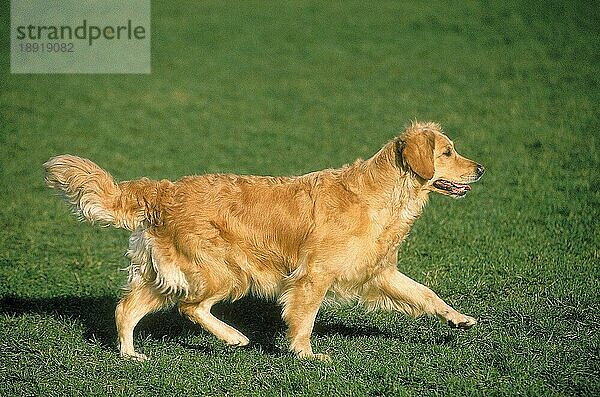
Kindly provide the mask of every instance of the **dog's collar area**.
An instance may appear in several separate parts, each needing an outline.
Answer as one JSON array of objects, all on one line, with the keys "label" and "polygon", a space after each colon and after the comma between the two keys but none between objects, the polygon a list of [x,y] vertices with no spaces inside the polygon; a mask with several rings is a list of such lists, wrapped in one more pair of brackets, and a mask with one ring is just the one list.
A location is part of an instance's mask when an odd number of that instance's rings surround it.
[{"label": "dog's collar area", "polygon": [[445,191],[453,195],[460,196],[464,196],[467,192],[471,190],[471,186],[467,184],[457,183],[442,179],[439,179],[433,182],[433,186],[440,190]]}]

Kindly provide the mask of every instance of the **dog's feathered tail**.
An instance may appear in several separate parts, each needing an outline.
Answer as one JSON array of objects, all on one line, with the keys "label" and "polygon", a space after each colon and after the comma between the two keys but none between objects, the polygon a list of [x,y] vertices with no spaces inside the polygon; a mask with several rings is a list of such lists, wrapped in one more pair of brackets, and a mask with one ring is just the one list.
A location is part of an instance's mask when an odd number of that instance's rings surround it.
[{"label": "dog's feathered tail", "polygon": [[69,206],[81,219],[127,229],[132,231],[141,226],[159,223],[165,197],[168,189],[172,184],[168,181],[155,181],[144,178],[139,180],[116,183],[111,175],[91,161],[80,157],[69,155],[61,155],[52,158],[44,164],[46,173],[45,180],[48,186],[59,191]]}]

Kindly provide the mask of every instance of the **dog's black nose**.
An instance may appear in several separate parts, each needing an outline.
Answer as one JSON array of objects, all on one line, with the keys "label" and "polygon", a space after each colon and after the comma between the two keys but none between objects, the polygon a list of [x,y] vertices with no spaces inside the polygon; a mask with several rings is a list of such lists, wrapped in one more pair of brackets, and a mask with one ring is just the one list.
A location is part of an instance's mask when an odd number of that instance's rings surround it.
[{"label": "dog's black nose", "polygon": [[485,169],[482,165],[478,164],[477,167],[477,176],[480,177],[484,174],[485,170]]}]

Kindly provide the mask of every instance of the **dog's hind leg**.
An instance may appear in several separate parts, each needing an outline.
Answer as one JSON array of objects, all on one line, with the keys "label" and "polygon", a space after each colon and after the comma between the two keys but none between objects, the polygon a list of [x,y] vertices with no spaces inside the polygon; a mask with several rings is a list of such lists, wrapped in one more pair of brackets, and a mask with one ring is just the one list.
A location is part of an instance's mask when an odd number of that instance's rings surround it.
[{"label": "dog's hind leg", "polygon": [[210,298],[202,301],[190,303],[188,302],[181,302],[179,305],[180,312],[194,322],[198,324],[205,329],[227,344],[233,346],[245,346],[249,344],[249,339],[239,331],[215,317],[210,311],[211,307],[219,300],[215,298]]},{"label": "dog's hind leg", "polygon": [[134,328],[137,324],[146,314],[159,309],[166,303],[167,299],[165,296],[159,293],[151,286],[143,282],[132,284],[128,293],[121,299],[116,308],[115,313],[116,324],[120,347],[120,356],[139,361],[144,361],[148,359],[144,354],[138,353],[134,350],[133,337]]},{"label": "dog's hind leg", "polygon": [[412,316],[417,317],[424,313],[435,315],[446,322],[452,327],[464,329],[468,329],[478,322],[472,317],[464,315],[454,309],[437,296],[432,290],[401,273],[394,268],[386,268],[377,276],[363,292],[362,300],[369,306],[400,311]]}]

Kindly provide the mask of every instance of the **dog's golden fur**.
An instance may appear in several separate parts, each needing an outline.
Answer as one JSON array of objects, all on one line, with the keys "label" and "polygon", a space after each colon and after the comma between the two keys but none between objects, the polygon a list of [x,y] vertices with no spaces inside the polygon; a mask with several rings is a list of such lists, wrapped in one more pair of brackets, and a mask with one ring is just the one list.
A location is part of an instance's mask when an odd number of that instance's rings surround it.
[{"label": "dog's golden fur", "polygon": [[84,219],[131,230],[128,255],[131,260],[128,287],[116,310],[116,320],[122,356],[142,360],[147,357],[133,349],[133,330],[139,320],[148,313],[170,304],[178,304],[182,313],[230,345],[245,345],[250,342],[243,334],[213,316],[210,311],[212,305],[222,300],[236,300],[249,293],[266,298],[278,298],[283,308],[283,317],[289,328],[290,348],[300,357],[324,359],[328,356],[313,353],[309,340],[317,312],[326,294],[331,293],[345,299],[356,299],[370,307],[395,310],[414,316],[426,313],[438,316],[454,327],[468,328],[476,323],[475,319],[461,314],[442,301],[434,292],[399,272],[396,267],[398,247],[421,212],[431,191],[462,197],[470,188],[466,184],[478,180],[484,170],[481,166],[458,155],[437,123],[415,123],[368,160],[359,160],[346,167],[320,171],[297,177],[266,177],[217,174],[185,177],[176,182],[141,180],[115,183],[110,175],[89,160],[69,155],[54,157],[45,164],[47,184],[61,192],[74,211]]}]

